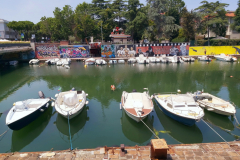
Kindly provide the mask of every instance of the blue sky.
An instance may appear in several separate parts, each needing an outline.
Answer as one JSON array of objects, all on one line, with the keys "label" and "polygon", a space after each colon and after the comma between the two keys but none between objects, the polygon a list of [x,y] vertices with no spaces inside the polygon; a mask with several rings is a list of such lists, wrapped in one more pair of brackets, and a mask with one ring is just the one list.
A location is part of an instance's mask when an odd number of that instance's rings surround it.
[{"label": "blue sky", "polygon": [[[0,0],[0,19],[4,19],[10,21],[22,21],[27,20],[31,21],[35,23],[39,22],[41,17],[45,16],[48,17],[53,17],[53,11],[56,7],[63,8],[64,5],[69,5],[73,7],[73,10],[80,3],[85,2],[89,3],[93,0]],[[184,0],[188,10],[194,9],[197,8],[202,0]],[[219,0],[220,2],[229,4],[229,8],[228,6],[227,9],[233,11],[237,9],[237,1],[239,0]],[[140,0],[141,3],[146,4],[146,0]],[[216,2],[216,0],[207,0],[210,2]]]}]

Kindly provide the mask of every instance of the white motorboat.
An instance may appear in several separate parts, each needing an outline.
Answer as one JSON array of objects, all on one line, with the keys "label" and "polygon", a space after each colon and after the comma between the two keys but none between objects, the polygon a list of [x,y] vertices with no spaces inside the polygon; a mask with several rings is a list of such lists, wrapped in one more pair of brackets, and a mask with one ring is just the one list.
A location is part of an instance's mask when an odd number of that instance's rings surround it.
[{"label": "white motorboat", "polygon": [[181,57],[184,62],[191,62],[191,58],[189,57]]},{"label": "white motorboat", "polygon": [[9,65],[10,65],[14,66],[18,64],[18,61],[9,61]]},{"label": "white motorboat", "polygon": [[149,57],[150,63],[156,63],[156,58],[154,57]]},{"label": "white motorboat", "polygon": [[200,61],[212,61],[212,59],[206,56],[199,56],[198,59]]},{"label": "white motorboat", "polygon": [[59,61],[61,61],[57,58],[53,59],[51,59],[49,64],[48,62],[48,64],[54,65]]},{"label": "white motorboat", "polygon": [[214,55],[214,56],[217,60],[229,62],[233,62],[237,61],[237,58],[230,55],[228,55],[221,53],[223,54],[218,55]]},{"label": "white motorboat", "polygon": [[129,58],[128,61],[128,63],[136,63],[137,60],[134,58]]},{"label": "white motorboat", "polygon": [[194,93],[193,96],[196,101],[202,107],[208,110],[219,114],[228,116],[230,115],[234,115],[236,113],[236,109],[233,104],[208,93],[204,93],[200,91],[198,91]]},{"label": "white motorboat", "polygon": [[62,65],[69,65],[70,63],[69,58],[63,58],[65,59],[61,59],[62,63]]},{"label": "white motorboat", "polygon": [[174,63],[182,63],[183,61],[179,56],[178,58],[175,54],[174,56],[170,56],[168,57],[168,61]]},{"label": "white motorboat", "polygon": [[156,57],[156,63],[160,63],[161,60],[160,57]]},{"label": "white motorboat", "polygon": [[6,119],[6,126],[7,124],[9,128],[13,130],[18,130],[24,127],[29,124],[42,114],[48,107],[49,105],[50,98],[44,98],[44,96],[42,92],[40,90],[39,94],[41,92],[43,96],[42,99],[30,99],[22,101],[15,102],[13,105],[13,106],[8,113]]},{"label": "white motorboat", "polygon": [[29,64],[34,65],[34,64],[38,64],[39,62],[39,60],[37,59],[31,59],[29,62]]},{"label": "white motorboat", "polygon": [[142,120],[148,116],[152,111],[154,107],[153,104],[152,100],[149,95],[148,91],[144,91],[143,93],[132,91],[134,92],[129,93],[125,91],[123,91],[121,99],[121,103],[120,105],[125,111],[128,116],[134,120],[138,122],[141,120]]},{"label": "white motorboat", "polygon": [[86,59],[85,62],[86,65],[94,65],[96,61],[94,58],[88,58],[90,59]]},{"label": "white motorboat", "polygon": [[60,60],[56,62],[57,67],[58,66],[62,66],[63,64],[62,60]]},{"label": "white motorboat", "polygon": [[169,61],[170,60],[166,57],[165,53],[163,56],[162,54],[159,58],[161,63],[168,63]]},{"label": "white motorboat", "polygon": [[150,60],[143,56],[145,55],[141,54],[139,56],[138,63],[141,64],[149,64]]},{"label": "white motorboat", "polygon": [[125,60],[121,59],[122,60],[118,60],[118,63],[124,64],[125,62]]},{"label": "white motorboat", "polygon": [[117,64],[117,60],[109,60],[109,64]]},{"label": "white motorboat", "polygon": [[70,90],[72,91],[60,92],[60,93],[55,95],[56,99],[55,104],[55,108],[58,113],[64,117],[67,118],[71,119],[78,115],[83,109],[84,105],[89,103],[86,100],[86,96],[89,94],[87,94],[83,91],[74,91]]},{"label": "white motorboat", "polygon": [[201,121],[200,120],[204,115],[203,109],[197,104],[191,95],[185,94],[154,94],[153,98],[154,97],[158,105],[163,112],[168,116],[179,122],[189,126],[191,126],[195,124],[195,122]]},{"label": "white motorboat", "polygon": [[97,65],[103,65],[107,64],[105,60],[101,59],[97,59],[96,62]]},{"label": "white motorboat", "polygon": [[195,60],[195,58],[191,57],[189,57],[191,62],[194,62]]},{"label": "white motorboat", "polygon": [[70,66],[68,65],[64,65],[66,69],[70,69]]}]

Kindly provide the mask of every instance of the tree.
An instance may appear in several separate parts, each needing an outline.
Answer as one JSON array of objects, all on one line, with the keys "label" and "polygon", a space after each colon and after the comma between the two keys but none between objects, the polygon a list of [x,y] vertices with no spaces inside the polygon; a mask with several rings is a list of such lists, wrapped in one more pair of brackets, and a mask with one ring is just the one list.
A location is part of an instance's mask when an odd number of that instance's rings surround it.
[{"label": "tree", "polygon": [[97,36],[98,32],[99,34],[100,29],[98,24],[97,21],[94,20],[93,16],[92,5],[85,2],[82,2],[84,3],[78,5],[75,10],[75,13],[74,20],[76,27],[75,25],[74,31],[75,31],[77,36],[83,40],[83,41],[90,36]]},{"label": "tree", "polygon": [[238,32],[240,32],[240,0],[238,2],[238,7],[236,11],[235,12],[235,17],[233,19],[234,21],[232,25],[231,24],[231,29],[236,30]]},{"label": "tree", "polygon": [[20,32],[22,28],[20,28],[22,27],[18,25],[20,24],[16,21],[11,21],[13,22],[9,22],[7,25],[8,27],[12,29],[16,32],[15,37],[16,39],[18,34],[17,32]]},{"label": "tree", "polygon": [[128,22],[126,25],[126,32],[131,34],[132,37],[134,41],[138,41],[141,39],[145,29],[148,27],[148,21],[147,12],[148,8],[146,7],[141,7],[144,5],[140,3],[139,0],[129,0],[128,3],[127,10],[125,14],[126,19],[127,17]]},{"label": "tree", "polygon": [[181,27],[182,25],[184,35],[187,41],[194,40],[195,38],[195,26],[194,15],[190,12],[188,12],[186,8],[187,7],[183,8],[182,13],[182,20]]},{"label": "tree", "polygon": [[201,14],[202,19],[205,23],[206,28],[208,28],[212,31],[217,35],[221,36],[225,36],[227,28],[226,27],[226,26],[228,23],[227,19],[225,15],[226,14],[225,7],[226,7],[230,4],[222,3],[218,2],[220,1],[210,3],[207,1],[202,1],[201,3],[202,5],[195,9],[195,10]]},{"label": "tree", "polygon": [[62,10],[59,8],[57,6],[53,12],[54,14],[54,18],[55,18],[53,22],[54,22],[54,29],[58,30],[59,32],[59,37],[54,37],[55,40],[68,40],[69,36],[72,35],[73,35],[74,21],[74,13],[71,6],[67,5],[65,5]]},{"label": "tree", "polygon": [[[7,26],[15,31],[17,31],[21,33],[24,33],[25,37],[24,38],[25,40],[29,40],[30,35],[29,37],[30,30],[31,32],[34,25],[34,23],[29,21],[17,21],[19,22],[15,21],[11,21],[13,22],[9,22],[7,25]],[[17,38],[17,35],[14,36]]]},{"label": "tree", "polygon": [[165,13],[168,11],[169,1],[167,0],[147,0],[147,1],[150,6],[148,11],[148,15],[149,19],[153,20],[156,26],[156,28],[149,27],[149,31],[154,31],[152,30],[157,29],[156,36],[157,40],[158,39],[162,37],[169,39],[173,33],[173,32],[178,30],[180,27],[179,25],[175,24],[175,20],[174,17],[170,16],[169,16]]}]

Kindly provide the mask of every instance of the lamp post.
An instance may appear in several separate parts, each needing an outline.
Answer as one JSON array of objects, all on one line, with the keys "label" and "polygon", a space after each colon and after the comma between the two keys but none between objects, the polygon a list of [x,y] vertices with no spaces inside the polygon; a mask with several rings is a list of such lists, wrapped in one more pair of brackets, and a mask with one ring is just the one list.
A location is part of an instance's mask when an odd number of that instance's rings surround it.
[{"label": "lamp post", "polygon": [[103,40],[102,27],[102,20],[101,22],[101,32],[102,38],[102,42],[103,44]]}]

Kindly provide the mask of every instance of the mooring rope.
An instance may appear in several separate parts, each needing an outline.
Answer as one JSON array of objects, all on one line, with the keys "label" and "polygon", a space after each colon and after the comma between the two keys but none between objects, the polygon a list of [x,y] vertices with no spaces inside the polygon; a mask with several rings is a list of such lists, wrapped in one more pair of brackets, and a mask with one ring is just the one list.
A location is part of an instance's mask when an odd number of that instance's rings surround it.
[{"label": "mooring rope", "polygon": [[144,123],[142,119],[140,119],[143,123],[154,135],[156,137],[159,139],[160,139],[148,126]]},{"label": "mooring rope", "polygon": [[211,127],[202,119],[202,120],[205,124],[209,126],[210,130],[211,129],[220,137],[226,142],[230,149],[231,149],[240,156],[238,152],[237,152],[233,149],[231,147],[229,143],[222,137]]},{"label": "mooring rope", "polygon": [[4,135],[4,134],[8,132],[9,128],[5,131],[5,132],[0,135],[0,137]]},{"label": "mooring rope", "polygon": [[235,119],[237,124],[239,125],[237,126],[235,126],[239,129],[240,129],[240,125],[237,119],[236,114],[234,114],[234,119]]},{"label": "mooring rope", "polygon": [[69,149],[73,150],[72,145],[71,136],[70,127],[69,116],[69,112],[68,115],[68,123],[69,129],[70,141],[70,146],[71,148]]}]

